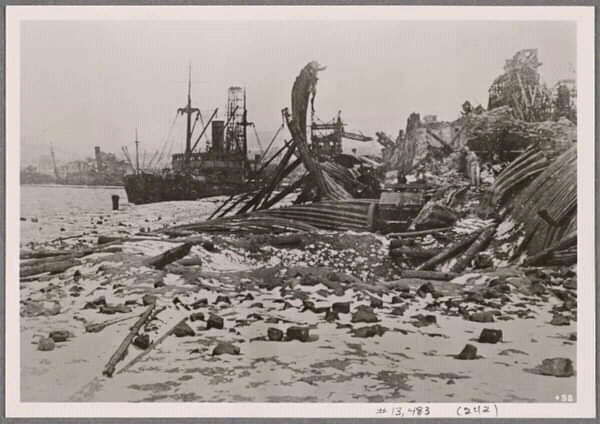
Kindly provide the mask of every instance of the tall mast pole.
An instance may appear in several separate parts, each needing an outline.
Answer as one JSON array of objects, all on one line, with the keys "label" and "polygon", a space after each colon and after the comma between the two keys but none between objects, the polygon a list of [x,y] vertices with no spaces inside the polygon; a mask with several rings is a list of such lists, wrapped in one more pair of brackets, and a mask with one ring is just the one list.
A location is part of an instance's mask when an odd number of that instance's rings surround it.
[{"label": "tall mast pole", "polygon": [[138,139],[138,131],[136,127],[135,132],[135,137],[136,155],[136,174],[139,174],[139,143],[140,143]]},{"label": "tall mast pole", "polygon": [[192,136],[191,123],[191,118],[193,113],[200,113],[199,109],[191,107],[191,62],[189,68],[188,89],[187,104],[185,108],[179,108],[177,113],[186,114],[187,116],[186,141],[186,147],[185,154],[186,160],[190,158],[191,152],[191,140]]}]

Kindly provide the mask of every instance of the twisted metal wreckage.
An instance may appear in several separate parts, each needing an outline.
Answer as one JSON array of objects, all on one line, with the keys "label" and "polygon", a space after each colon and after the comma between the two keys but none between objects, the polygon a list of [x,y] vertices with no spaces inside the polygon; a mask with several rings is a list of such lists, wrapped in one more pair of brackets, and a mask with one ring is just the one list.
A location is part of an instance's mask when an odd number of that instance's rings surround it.
[{"label": "twisted metal wreckage", "polygon": [[[442,258],[446,261],[475,244],[474,252],[469,252],[463,266],[467,266],[477,253],[487,247],[496,234],[495,230],[501,222],[521,236],[516,242],[511,260],[524,260],[519,255],[525,252],[530,255],[527,264],[576,262],[576,129],[574,124],[561,117],[558,121],[526,122],[514,117],[509,106],[497,102],[493,110],[474,113],[470,110],[458,121],[461,126],[451,140],[445,141],[427,128],[426,135],[439,144],[436,159],[446,160],[461,155],[465,145],[482,155],[489,150],[511,149],[522,153],[497,176],[487,195],[463,182],[441,185],[423,183],[397,184],[390,190],[381,192],[379,183],[375,178],[368,180],[371,190],[365,190],[364,179],[351,172],[333,157],[320,158],[312,151],[307,139],[306,123],[309,104],[313,116],[318,72],[325,69],[313,60],[303,68],[294,83],[291,96],[292,114],[286,107],[282,112],[292,138],[267,163],[282,156],[271,179],[259,189],[236,196],[232,196],[215,211],[208,221],[169,229],[171,235],[187,235],[191,232],[230,231],[305,231],[309,229],[372,231],[385,233],[391,238],[415,238],[411,225],[418,235],[447,231],[460,219],[454,208],[469,197],[483,198],[481,203],[494,211],[485,217],[494,230],[483,231],[482,224],[471,229],[483,233],[483,240],[472,239],[470,243],[452,233],[445,235],[456,239]],[[418,114],[412,114],[408,121],[406,134],[396,146],[400,152],[402,172],[407,174],[425,166],[430,157],[416,158],[417,130],[422,126]],[[299,191],[293,205],[274,208],[282,199]],[[294,171],[302,168],[303,172],[293,179]],[[514,65],[509,71],[518,80],[515,69]],[[372,175],[382,171],[369,169]]]}]

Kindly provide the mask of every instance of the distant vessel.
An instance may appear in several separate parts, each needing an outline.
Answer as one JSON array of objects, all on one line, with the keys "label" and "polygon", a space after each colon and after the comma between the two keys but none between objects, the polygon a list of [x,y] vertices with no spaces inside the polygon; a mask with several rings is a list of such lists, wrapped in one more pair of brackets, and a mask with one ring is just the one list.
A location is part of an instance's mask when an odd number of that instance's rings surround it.
[{"label": "distant vessel", "polygon": [[[227,114],[227,121],[213,120],[217,112],[216,108],[192,146],[192,118],[198,120],[200,110],[191,106],[191,76],[190,74],[187,103],[185,107],[178,109],[178,113],[186,116],[187,120],[185,152],[172,155],[171,168],[158,171],[140,170],[136,152],[136,162],[135,173],[123,177],[129,203],[140,204],[179,200],[194,200],[206,197],[239,193],[248,189],[247,181],[251,171],[251,164],[247,157],[247,127],[252,124],[247,122],[246,97],[245,90],[240,87],[230,87],[228,91]],[[205,152],[193,152],[210,124],[212,132],[212,142]]]}]

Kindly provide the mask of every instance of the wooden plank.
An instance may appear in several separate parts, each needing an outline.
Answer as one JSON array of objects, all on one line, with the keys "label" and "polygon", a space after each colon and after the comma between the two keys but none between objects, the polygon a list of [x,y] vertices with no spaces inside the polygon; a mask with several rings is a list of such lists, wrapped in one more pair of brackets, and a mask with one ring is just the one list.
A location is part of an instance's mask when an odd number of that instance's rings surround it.
[{"label": "wooden plank", "polygon": [[129,332],[106,364],[102,373],[102,374],[111,378],[115,370],[116,364],[124,358],[126,354],[128,346],[129,346],[141,328],[149,318],[156,304],[152,303],[145,311],[132,327]]}]

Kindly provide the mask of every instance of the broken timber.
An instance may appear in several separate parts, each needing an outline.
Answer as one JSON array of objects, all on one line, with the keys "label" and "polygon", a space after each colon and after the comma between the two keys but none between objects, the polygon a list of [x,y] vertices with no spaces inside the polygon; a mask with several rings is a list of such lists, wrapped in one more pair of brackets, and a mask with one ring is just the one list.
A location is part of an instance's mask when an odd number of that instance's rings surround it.
[{"label": "broken timber", "polygon": [[438,254],[420,265],[415,269],[420,270],[431,270],[437,265],[453,257],[461,251],[472,244],[479,236],[485,229],[481,229],[461,240],[451,244],[448,247]]},{"label": "broken timber", "polygon": [[179,321],[173,326],[157,340],[150,344],[150,346],[135,357],[116,373],[119,374],[127,370],[141,359],[158,345],[162,343],[165,339],[173,333],[174,329],[187,320],[187,316]]},{"label": "broken timber", "polygon": [[451,269],[452,272],[459,273],[461,272],[468,266],[470,262],[475,256],[478,253],[486,247],[493,237],[496,230],[496,225],[490,226],[480,233],[476,240],[473,243],[462,255],[458,257],[456,262]]},{"label": "broken timber", "polygon": [[152,266],[157,269],[161,269],[168,264],[184,257],[188,254],[193,244],[188,242],[174,248],[170,249],[166,251],[161,254],[151,258],[147,262],[147,266]]},{"label": "broken timber", "polygon": [[106,364],[102,374],[111,378],[115,370],[116,364],[124,358],[126,354],[128,346],[129,346],[141,328],[149,318],[156,305],[155,304],[151,304],[136,322],[130,330],[130,331]]}]

